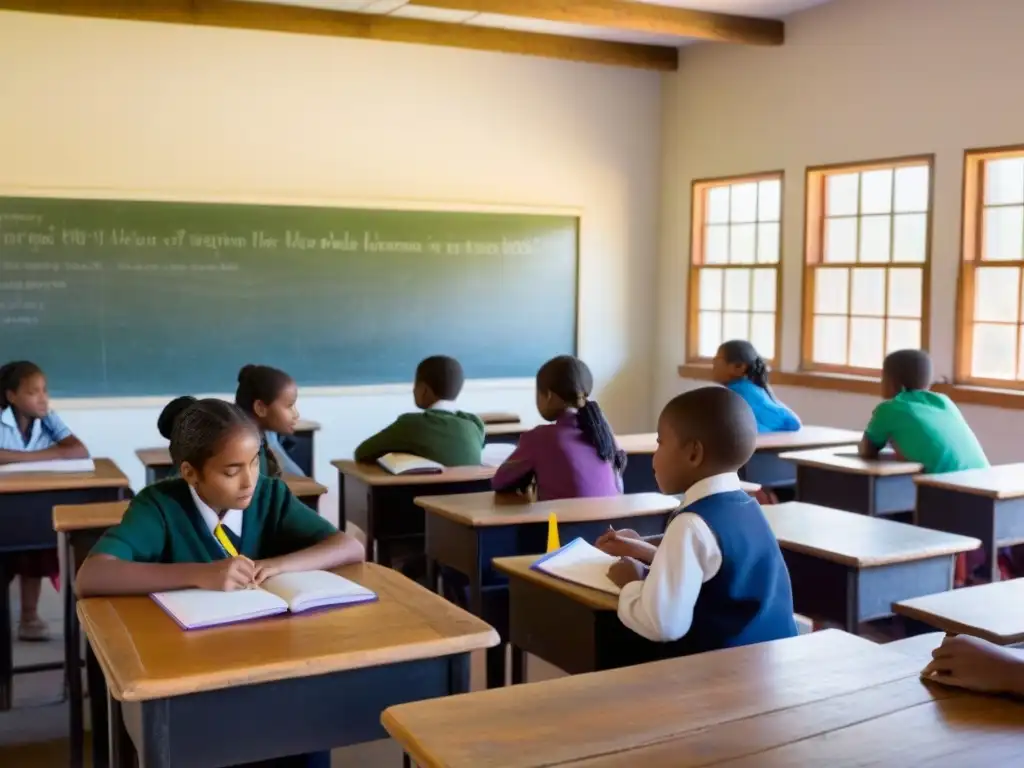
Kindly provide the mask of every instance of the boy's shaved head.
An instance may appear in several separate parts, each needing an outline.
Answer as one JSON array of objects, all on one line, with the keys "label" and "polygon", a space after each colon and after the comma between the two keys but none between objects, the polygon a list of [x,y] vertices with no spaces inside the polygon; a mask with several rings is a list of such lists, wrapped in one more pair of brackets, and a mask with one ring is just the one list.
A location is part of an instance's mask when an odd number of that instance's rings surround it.
[{"label": "boy's shaved head", "polygon": [[928,353],[922,350],[912,349],[906,349],[890,353],[885,359],[883,365],[883,377],[894,391],[890,397],[902,390],[928,390],[932,383],[932,364]]}]

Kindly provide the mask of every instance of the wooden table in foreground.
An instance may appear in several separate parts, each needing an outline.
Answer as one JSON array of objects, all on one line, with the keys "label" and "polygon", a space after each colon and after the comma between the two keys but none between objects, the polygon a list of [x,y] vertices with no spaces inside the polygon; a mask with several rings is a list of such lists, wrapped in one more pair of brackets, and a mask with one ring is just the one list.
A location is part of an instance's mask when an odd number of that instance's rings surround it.
[{"label": "wooden table in foreground", "polygon": [[799,502],[764,506],[764,512],[781,546],[792,581],[795,611],[802,614],[839,623],[847,632],[856,633],[859,623],[892,615],[894,602],[952,589],[955,555],[978,548],[977,539],[927,529],[895,521]]},{"label": "wooden table in foreground", "polygon": [[894,606],[895,612],[928,628],[938,629],[951,634],[965,634],[981,638],[1000,645],[1013,645],[1024,643],[1024,577],[1011,580],[965,588],[901,601]]},{"label": "wooden table in foreground", "polygon": [[61,664],[41,664],[13,669],[12,633],[8,584],[4,555],[35,550],[54,549],[59,545],[52,524],[53,506],[117,500],[130,495],[129,481],[113,461],[104,458],[94,459],[95,471],[83,473],[41,472],[19,473],[0,474],[0,711],[7,711],[11,705],[13,673],[44,671],[59,668]]},{"label": "wooden table in foreground", "polygon": [[[617,528],[633,528],[645,536],[663,532],[667,515],[680,504],[674,497],[652,493],[603,498],[574,499],[535,503],[522,496],[483,492],[481,493],[417,497],[414,502],[425,511],[425,523],[428,584],[436,588],[437,566],[444,566],[465,575],[469,582],[469,604],[471,611],[498,629],[503,640],[508,638],[509,602],[507,579],[492,566],[493,558],[545,551],[549,514],[557,514],[560,538],[564,544],[578,536],[592,542],[611,525]],[[505,680],[505,647],[500,646],[487,653],[487,687],[503,686]]]},{"label": "wooden table in foreground", "polygon": [[133,766],[136,750],[145,768],[195,767],[211,768],[339,747],[381,738],[380,712],[395,704],[444,696],[469,690],[469,652],[493,646],[499,638],[490,626],[397,573],[373,564],[341,567],[337,572],[377,592],[380,600],[368,604],[185,632],[148,597],[92,598],[78,602],[82,625],[106,678],[111,716],[111,764],[117,768]]},{"label": "wooden table in foreground", "polygon": [[980,538],[986,555],[989,580],[993,582],[999,581],[998,547],[1024,543],[1024,464],[1012,464],[943,474],[916,476],[917,502],[915,521],[917,525]]},{"label": "wooden table in foreground", "polygon": [[944,768],[1018,764],[1024,752],[1024,703],[982,696],[923,682],[917,660],[834,629],[779,641],[628,668],[390,708],[381,717],[386,729],[421,768],[702,768],[713,765],[734,768],[792,768],[796,766],[940,766]]},{"label": "wooden table in foreground", "polygon": [[887,454],[877,459],[864,459],[858,456],[856,445],[840,448],[822,449],[781,453],[778,458],[796,465],[797,500],[833,508],[875,516],[912,512],[915,507],[915,493],[914,476],[921,473],[922,465],[912,462],[899,461]]}]

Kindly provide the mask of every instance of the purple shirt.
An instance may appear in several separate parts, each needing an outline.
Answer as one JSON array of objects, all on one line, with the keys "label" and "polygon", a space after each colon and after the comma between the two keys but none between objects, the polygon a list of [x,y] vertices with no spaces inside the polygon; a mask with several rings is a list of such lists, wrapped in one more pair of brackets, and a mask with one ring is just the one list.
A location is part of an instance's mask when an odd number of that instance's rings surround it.
[{"label": "purple shirt", "polygon": [[598,455],[596,449],[586,438],[577,424],[575,412],[566,412],[552,424],[543,425],[522,434],[515,450],[496,472],[491,485],[496,490],[509,490],[524,487],[532,478],[536,478],[538,501],[572,498],[617,496],[621,493],[621,482],[611,462],[603,461]]}]

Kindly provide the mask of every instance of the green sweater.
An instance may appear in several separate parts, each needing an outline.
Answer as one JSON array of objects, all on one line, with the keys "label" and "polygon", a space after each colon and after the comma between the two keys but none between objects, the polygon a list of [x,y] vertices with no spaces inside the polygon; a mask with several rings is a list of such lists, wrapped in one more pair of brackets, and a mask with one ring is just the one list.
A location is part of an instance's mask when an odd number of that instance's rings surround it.
[{"label": "green sweater", "polygon": [[[120,524],[109,529],[93,548],[92,554],[106,554],[122,560],[149,563],[207,563],[222,559],[226,556],[196,508],[187,483],[182,478],[171,478],[147,487],[133,499]],[[255,560],[283,556],[319,543],[337,532],[336,528],[294,497],[282,480],[260,477],[252,501],[244,512],[239,553]]]},{"label": "green sweater", "polygon": [[428,409],[424,411],[404,414],[386,428],[369,438],[356,448],[354,456],[357,461],[373,461],[388,453],[410,453],[449,466],[480,465],[484,439],[484,424],[477,415],[460,411],[452,412],[442,410]]}]

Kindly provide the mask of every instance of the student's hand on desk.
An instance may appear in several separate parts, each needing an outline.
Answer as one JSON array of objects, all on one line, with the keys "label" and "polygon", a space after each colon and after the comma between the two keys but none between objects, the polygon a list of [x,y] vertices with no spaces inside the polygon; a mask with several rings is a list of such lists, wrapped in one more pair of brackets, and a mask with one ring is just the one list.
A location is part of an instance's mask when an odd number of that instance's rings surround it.
[{"label": "student's hand on desk", "polygon": [[922,672],[922,677],[931,681],[986,693],[1024,693],[1024,656],[1021,652],[999,646],[978,638],[962,635],[953,637],[947,636],[939,647],[933,651],[933,659]]},{"label": "student's hand on desk", "polygon": [[614,564],[610,568],[608,572],[608,576],[611,581],[621,588],[634,581],[638,581],[643,580],[646,572],[644,565],[637,560],[630,557],[622,557]]},{"label": "student's hand on desk", "polygon": [[604,542],[616,539],[643,539],[634,529],[623,529],[617,530],[610,526],[596,541],[594,545],[600,548]]},{"label": "student's hand on desk", "polygon": [[601,538],[596,546],[607,554],[617,557],[627,557],[636,559],[649,564],[652,560],[657,550],[655,546],[638,538],[613,536]]},{"label": "student's hand on desk", "polygon": [[283,572],[282,568],[272,560],[262,560],[255,563],[254,584],[259,587],[265,581]]},{"label": "student's hand on desk", "polygon": [[239,556],[197,566],[196,587],[216,591],[232,591],[246,589],[253,585],[256,568],[256,563],[243,556]]}]

